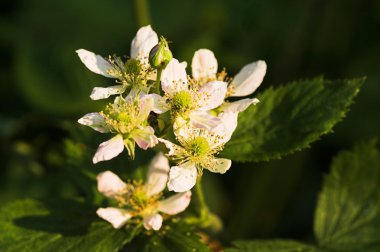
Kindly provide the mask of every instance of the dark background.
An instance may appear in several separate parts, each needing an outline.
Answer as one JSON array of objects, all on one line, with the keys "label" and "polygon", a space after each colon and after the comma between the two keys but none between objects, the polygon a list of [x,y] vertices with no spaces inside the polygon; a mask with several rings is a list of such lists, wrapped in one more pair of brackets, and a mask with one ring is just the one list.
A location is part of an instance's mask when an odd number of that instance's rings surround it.
[{"label": "dark background", "polygon": [[[153,1],[149,2],[150,22],[156,32],[173,41],[170,45],[175,57],[190,63],[194,51],[200,48],[208,48],[214,51],[218,59],[220,68],[225,67],[232,76],[245,64],[260,59],[267,61],[268,70],[264,81],[258,92],[270,86],[275,86],[292,80],[310,78],[323,74],[327,79],[337,79],[367,76],[367,81],[344,121],[334,127],[334,133],[323,137],[308,149],[278,161],[255,163],[235,164],[225,176],[205,173],[206,198],[212,209],[222,217],[225,227],[224,232],[217,237],[225,243],[235,238],[294,238],[312,241],[313,210],[322,181],[323,174],[327,172],[332,158],[339,150],[350,148],[355,142],[380,136],[380,68],[380,1],[370,0],[313,0],[295,1],[285,0],[245,1],[241,0],[163,1]],[[111,85],[110,81],[92,73],[83,66],[75,53],[75,49],[84,48],[106,56],[110,54],[129,55],[130,43],[140,25],[148,20],[136,12],[134,1],[118,0],[71,0],[59,1],[37,0],[16,0],[0,2],[0,135],[1,141],[0,164],[0,205],[12,200],[26,197],[51,198],[84,196],[96,184],[85,179],[81,180],[77,169],[88,169],[93,172],[108,169],[114,162],[93,166],[89,159],[103,138],[78,124],[76,120],[86,113],[99,110],[104,103],[91,101],[88,96],[94,86]],[[130,167],[143,162],[143,154],[139,153],[136,162],[127,161]],[[70,146],[69,138],[74,139],[74,145]]]}]

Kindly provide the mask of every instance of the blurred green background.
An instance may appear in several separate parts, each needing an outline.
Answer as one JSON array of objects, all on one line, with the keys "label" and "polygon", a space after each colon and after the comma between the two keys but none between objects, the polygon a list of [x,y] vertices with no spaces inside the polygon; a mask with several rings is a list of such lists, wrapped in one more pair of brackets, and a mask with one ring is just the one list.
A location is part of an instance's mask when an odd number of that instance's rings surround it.
[{"label": "blurred green background", "polygon": [[[323,137],[309,149],[278,161],[237,164],[224,176],[205,173],[206,198],[212,209],[222,217],[225,227],[224,232],[216,237],[224,242],[239,238],[292,238],[312,240],[313,211],[323,175],[327,171],[332,158],[341,149],[351,147],[355,141],[380,136],[380,0],[311,0],[297,1],[253,0],[153,1],[149,3],[150,22],[157,33],[167,37],[175,57],[190,62],[194,51],[200,48],[208,48],[214,51],[218,59],[220,68],[225,67],[232,76],[245,64],[260,59],[267,61],[268,71],[260,90],[297,79],[311,78],[321,74],[330,79],[336,79],[367,76],[367,81],[346,119],[335,127],[335,133]],[[118,160],[93,166],[90,158],[103,137],[76,123],[83,114],[98,110],[104,103],[91,101],[88,96],[94,86],[111,85],[110,81],[87,70],[78,58],[74,50],[84,48],[106,56],[110,54],[129,55],[130,43],[140,25],[147,20],[137,15],[135,2],[124,0],[85,0],[81,1],[16,0],[0,2],[0,102],[1,167],[0,172],[0,205],[15,199],[28,197],[51,198],[91,195],[96,201],[96,195],[93,191],[94,182],[86,171],[97,172],[121,163],[119,167],[123,172],[132,170],[145,161],[140,151],[135,162],[128,161],[125,152]]]}]

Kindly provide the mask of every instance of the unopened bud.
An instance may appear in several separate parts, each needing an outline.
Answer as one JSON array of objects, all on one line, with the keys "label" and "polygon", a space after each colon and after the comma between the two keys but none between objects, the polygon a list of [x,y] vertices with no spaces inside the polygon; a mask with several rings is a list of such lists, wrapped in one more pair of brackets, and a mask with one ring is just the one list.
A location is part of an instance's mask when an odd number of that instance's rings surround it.
[{"label": "unopened bud", "polygon": [[164,69],[173,57],[168,45],[168,44],[165,38],[161,36],[160,41],[157,45],[152,48],[149,54],[149,61],[151,66],[156,69]]}]

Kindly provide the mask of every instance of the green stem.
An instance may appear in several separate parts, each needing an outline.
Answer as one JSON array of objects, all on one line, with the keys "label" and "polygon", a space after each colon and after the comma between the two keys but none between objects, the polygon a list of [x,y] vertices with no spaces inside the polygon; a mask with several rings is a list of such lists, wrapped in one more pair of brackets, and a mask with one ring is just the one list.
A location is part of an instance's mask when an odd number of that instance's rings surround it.
[{"label": "green stem", "polygon": [[201,182],[201,176],[199,176],[196,183],[195,187],[195,191],[198,202],[200,219],[204,221],[207,217],[209,213],[209,209],[206,203],[203,192]]},{"label": "green stem", "polygon": [[161,93],[160,85],[160,81],[163,69],[162,68],[158,68],[160,69],[157,69],[157,73],[156,84],[156,92],[154,92],[160,95]]},{"label": "green stem", "polygon": [[149,6],[148,1],[149,0],[135,0],[134,2],[135,6],[136,18],[137,18],[138,28],[150,24]]},{"label": "green stem", "polygon": [[211,212],[210,212],[205,200],[201,184],[201,177],[198,177],[194,190],[195,190],[196,202],[197,204],[199,217],[191,216],[187,217],[185,220],[188,224],[192,225],[196,225],[202,228],[206,228],[212,230],[216,232],[220,232],[222,229],[223,225],[220,219],[216,215]]}]

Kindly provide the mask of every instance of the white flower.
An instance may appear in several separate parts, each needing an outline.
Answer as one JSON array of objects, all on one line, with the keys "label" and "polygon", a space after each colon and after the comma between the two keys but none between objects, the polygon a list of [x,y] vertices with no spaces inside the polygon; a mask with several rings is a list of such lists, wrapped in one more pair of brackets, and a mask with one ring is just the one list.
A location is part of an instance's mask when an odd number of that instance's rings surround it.
[{"label": "white flower", "polygon": [[[259,87],[262,82],[266,72],[267,67],[265,61],[259,60],[260,61],[253,62],[244,66],[236,76],[234,77],[229,86],[229,96],[236,97],[247,96],[251,94]],[[217,79],[217,72],[218,64],[214,54],[211,50],[207,49],[201,49],[196,51],[193,57],[192,62],[192,74],[194,79],[200,82],[200,86],[209,81]]]},{"label": "white flower", "polygon": [[[128,70],[126,64],[121,59],[117,57],[112,60],[103,58],[102,56],[94,54],[94,53],[84,49],[78,49],[76,52],[81,60],[89,70],[97,74],[99,74],[109,78],[115,78],[122,82],[122,85],[117,85],[109,87],[95,87],[92,91],[90,98],[94,100],[104,99],[114,95],[123,93],[126,89],[126,83],[132,82],[128,76],[130,70]],[[137,64],[134,68],[141,68],[141,70],[137,69],[138,73],[132,73],[138,76],[145,73],[147,78],[151,78],[154,77],[150,71],[146,71],[149,67],[148,57],[150,51],[158,42],[158,36],[152,29],[150,25],[148,25],[139,29],[131,44],[131,58],[137,60],[135,63],[133,60],[130,61],[131,64]]]},{"label": "white flower", "polygon": [[195,127],[205,127],[209,129],[215,126],[220,122],[218,118],[205,112],[215,108],[222,104],[227,92],[227,82],[213,80],[201,86],[192,86],[188,83],[186,71],[186,66],[178,61],[177,59],[172,59],[162,73],[161,84],[162,82],[162,88],[165,93],[164,97],[154,94],[150,95],[154,98],[154,107],[153,111],[161,113],[170,110],[174,119],[179,117],[190,121]]},{"label": "white flower", "polygon": [[132,90],[129,95],[125,99],[118,97],[115,99],[114,103],[107,106],[105,111],[100,113],[91,113],[87,114],[78,120],[79,123],[90,127],[97,131],[104,133],[117,133],[117,135],[107,141],[100,144],[93,158],[93,163],[112,159],[121,153],[126,146],[129,154],[133,159],[134,155],[135,143],[141,148],[145,150],[154,146],[158,143],[152,127],[148,125],[147,120],[149,114],[153,106],[153,101],[151,97],[141,93],[138,95]]},{"label": "white flower", "polygon": [[144,226],[147,230],[159,230],[162,225],[163,219],[160,213],[164,213],[170,215],[175,215],[185,210],[189,205],[191,197],[191,191],[182,192],[162,200],[160,200],[168,179],[169,163],[166,157],[162,153],[158,153],[152,161],[148,173],[146,183],[142,184],[137,183],[129,184],[124,183],[118,176],[110,171],[106,171],[99,174],[97,178],[98,182],[98,191],[107,197],[116,200],[120,207],[115,207],[99,208],[97,211],[98,216],[112,224],[114,228],[120,228],[126,224],[129,219],[138,217],[142,218]]},{"label": "white flower", "polygon": [[[265,75],[267,66],[265,62],[261,60],[245,65],[238,74],[233,78],[228,87],[227,97],[237,97],[250,95],[259,87],[262,82]],[[213,52],[207,49],[201,49],[196,51],[193,57],[192,66],[193,78],[197,80],[199,85],[204,85],[207,81],[215,79],[225,79],[224,75],[217,76],[217,70],[218,64]],[[234,102],[224,102],[217,110],[219,114],[218,117],[219,121],[214,130],[218,131],[218,128],[225,128],[228,133],[226,137],[229,140],[238,122],[238,113],[243,111],[248,108],[252,104],[256,104],[260,101],[256,98],[252,99],[244,99]]]},{"label": "white flower", "polygon": [[181,192],[189,190],[195,185],[198,174],[202,173],[202,169],[206,169],[215,173],[224,173],[231,167],[231,160],[220,158],[216,158],[214,155],[218,153],[229,139],[229,133],[222,127],[217,127],[212,131],[202,128],[195,128],[188,124],[184,123],[175,131],[177,139],[181,146],[175,144],[169,141],[159,138],[158,140],[166,145],[169,150],[167,155],[177,162],[178,162],[178,166],[172,166],[169,174],[168,189],[177,192]]}]

